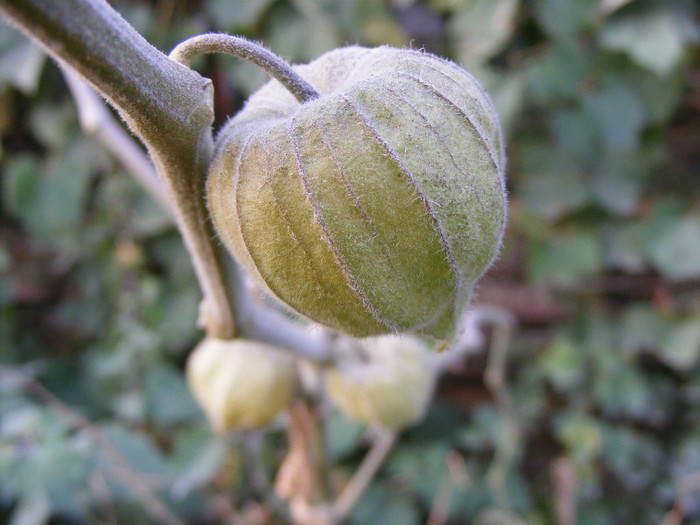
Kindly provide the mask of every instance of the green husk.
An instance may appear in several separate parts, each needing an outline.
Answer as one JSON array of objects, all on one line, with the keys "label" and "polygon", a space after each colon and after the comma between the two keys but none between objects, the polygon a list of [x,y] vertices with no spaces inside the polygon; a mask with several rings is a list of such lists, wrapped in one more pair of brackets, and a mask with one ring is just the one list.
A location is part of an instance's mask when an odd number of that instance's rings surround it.
[{"label": "green husk", "polygon": [[393,332],[414,331],[450,339],[473,286],[497,254],[503,233],[506,209],[504,182],[505,159],[499,122],[489,98],[475,79],[454,64],[420,52],[384,47],[373,49],[350,47],[329,52],[310,64],[295,68],[322,96],[302,105],[275,80],[260,89],[221,133],[208,184],[209,209],[221,238],[247,270],[286,305],[309,318],[357,337]]}]

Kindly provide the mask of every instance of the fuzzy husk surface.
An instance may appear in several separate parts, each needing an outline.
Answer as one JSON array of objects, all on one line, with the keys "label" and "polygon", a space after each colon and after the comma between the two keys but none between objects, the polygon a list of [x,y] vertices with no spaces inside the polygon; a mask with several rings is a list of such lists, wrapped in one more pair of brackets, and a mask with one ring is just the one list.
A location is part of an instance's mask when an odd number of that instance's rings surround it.
[{"label": "fuzzy husk surface", "polygon": [[244,268],[287,306],[306,317],[356,337],[411,331],[449,340],[477,279],[483,274],[497,254],[502,239],[506,213],[504,174],[506,161],[499,119],[487,94],[471,75],[452,63],[422,52],[382,47],[373,49],[349,47],[329,52],[308,65],[294,67],[322,96],[302,105],[277,81],[270,81],[251,97],[242,111],[221,131],[207,185],[208,205],[219,236]]}]

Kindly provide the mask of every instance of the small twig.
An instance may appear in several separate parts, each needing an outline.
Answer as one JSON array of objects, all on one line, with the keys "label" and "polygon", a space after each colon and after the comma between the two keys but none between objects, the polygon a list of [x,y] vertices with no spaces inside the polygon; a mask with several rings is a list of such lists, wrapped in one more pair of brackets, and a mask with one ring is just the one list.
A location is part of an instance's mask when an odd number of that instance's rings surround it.
[{"label": "small twig", "polygon": [[443,477],[439,485],[427,520],[425,525],[444,525],[447,520],[453,492],[453,485],[451,481],[449,471]]},{"label": "small twig", "polygon": [[88,485],[95,495],[98,502],[103,510],[103,516],[102,520],[93,520],[96,521],[101,521],[110,525],[118,525],[117,514],[112,495],[110,492],[106,482],[102,473],[96,472],[91,477]]},{"label": "small twig", "polygon": [[290,408],[287,433],[289,442],[289,450],[278,471],[275,482],[275,490],[280,497],[288,501],[293,523],[300,525],[333,525],[333,521],[328,503],[329,497],[329,488],[326,483],[326,461],[321,430],[319,428],[317,416],[309,400],[301,398],[295,401]]},{"label": "small twig", "polygon": [[316,99],[321,95],[307,82],[284,60],[267,49],[260,45],[242,38],[230,35],[214,33],[210,33],[193,37],[177,45],[170,54],[170,58],[189,67],[192,59],[202,54],[225,53],[247,61],[253,63],[267,72],[281,83],[302,103]]},{"label": "small twig", "polygon": [[490,309],[483,312],[482,322],[486,321],[491,323],[493,327],[491,346],[490,344],[488,363],[484,376],[485,383],[496,399],[498,403],[510,407],[510,400],[507,392],[505,388],[505,378],[508,348],[514,323],[514,319],[508,312],[498,309]]},{"label": "small twig", "polygon": [[382,433],[374,443],[351,479],[337,498],[332,505],[334,517],[338,522],[345,518],[356,503],[373,478],[391,450],[396,441],[397,437],[397,433],[388,431]]},{"label": "small twig", "polygon": [[463,458],[460,453],[455,450],[450,450],[445,455],[445,462],[447,467],[447,471],[443,476],[433,503],[426,525],[444,525],[449,517],[450,506],[455,489],[466,490],[472,484]]},{"label": "small twig", "polygon": [[572,463],[565,457],[563,456],[556,459],[552,466],[552,470],[554,485],[554,499],[555,513],[558,525],[575,525],[576,521],[576,514],[577,482],[576,475]]},{"label": "small twig", "polygon": [[143,504],[145,509],[154,521],[169,525],[187,525],[164,505],[154,493],[148,483],[144,481],[138,473],[132,470],[121,454],[106,435],[83,416],[61,401],[37,381],[0,363],[0,377],[4,377],[3,381],[11,381],[20,385],[20,388],[29,394],[38,402],[51,408],[61,415],[71,427],[84,432],[90,436],[98,443],[109,460],[108,464],[114,474],[126,487],[130,488],[134,497]]},{"label": "small twig", "polygon": [[61,66],[62,73],[70,90],[76,105],[81,126],[85,134],[93,136],[109,151],[115,156],[128,172],[134,176],[168,215],[172,217],[171,204],[160,181],[153,165],[145,153],[110,113],[101,99],[91,87],[77,74],[65,66]]},{"label": "small twig", "polygon": [[514,324],[514,319],[509,313],[499,309],[486,310],[482,320],[492,323],[492,333],[487,366],[484,375],[484,381],[487,387],[492,394],[499,409],[503,416],[506,427],[503,432],[512,433],[497,447],[487,475],[489,482],[495,490],[497,499],[504,500],[499,503],[505,506],[504,486],[507,470],[515,455],[519,432],[518,423],[518,418],[506,385],[506,369],[508,349]]},{"label": "small twig", "polygon": [[662,520],[661,525],[679,525],[685,520],[687,512],[687,501],[690,495],[693,491],[700,490],[700,470],[697,470],[681,477],[679,481],[675,503],[673,507]]},{"label": "small twig", "polygon": [[239,514],[230,502],[224,496],[214,496],[209,499],[209,504],[215,513],[219,523],[223,525],[246,525],[245,521]]},{"label": "small twig", "polygon": [[284,501],[277,495],[269,479],[264,471],[261,461],[261,450],[263,434],[260,432],[250,432],[243,438],[243,459],[245,467],[249,477],[252,488],[257,492],[270,512],[286,521],[290,521],[290,513],[288,508]]}]

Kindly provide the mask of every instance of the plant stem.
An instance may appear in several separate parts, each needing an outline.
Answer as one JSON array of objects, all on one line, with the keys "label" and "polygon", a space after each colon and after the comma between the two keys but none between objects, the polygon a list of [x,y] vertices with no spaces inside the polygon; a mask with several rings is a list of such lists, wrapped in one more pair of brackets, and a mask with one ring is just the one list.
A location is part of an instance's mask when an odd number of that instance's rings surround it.
[{"label": "plant stem", "polygon": [[280,82],[302,103],[318,98],[318,92],[302,78],[294,70],[287,62],[264,47],[240,37],[223,34],[212,33],[195,36],[177,45],[170,54],[170,58],[188,66],[193,58],[203,54],[220,53],[225,53],[250,62],[263,69]]},{"label": "plant stem", "polygon": [[[222,245],[218,243],[206,209],[205,182],[213,148],[211,126],[213,119],[211,82],[154,48],[103,0],[0,0],[0,14],[6,16],[45,48],[49,54],[67,68],[75,70],[115,107],[136,136],[146,145],[189,253],[204,296],[200,313],[200,324],[210,336],[228,340],[234,336],[234,318],[236,335],[267,342],[289,349],[314,361],[327,361],[330,357],[330,341],[322,335],[308,333],[305,328],[277,312],[251,302],[238,267]],[[178,53],[184,62],[192,57],[198,47],[187,44]],[[291,71],[290,82],[305,84],[285,62],[266,50],[260,48]],[[306,97],[316,96],[309,85]]]},{"label": "plant stem", "polygon": [[204,185],[213,148],[211,125],[213,118],[211,81],[169,58],[152,46],[103,0],[0,0],[0,12],[18,25],[23,31],[43,45],[47,52],[61,63],[69,65],[84,77],[115,107],[131,129],[146,145],[174,209],[176,221],[191,257],[204,297],[200,323],[209,335],[225,339],[234,336],[234,304],[222,274],[222,263],[214,246],[216,236],[208,217],[204,196]]},{"label": "plant stem", "polygon": [[61,67],[63,76],[73,96],[82,130],[87,135],[95,137],[138,181],[167,214],[172,217],[171,204],[152,163],[146,154],[106,107],[104,102],[88,84],[77,74],[72,70],[66,67]]},{"label": "plant stem", "polygon": [[357,502],[379,469],[394,445],[398,435],[394,432],[385,431],[381,434],[374,443],[350,481],[338,497],[333,504],[333,515],[339,521],[343,520]]}]

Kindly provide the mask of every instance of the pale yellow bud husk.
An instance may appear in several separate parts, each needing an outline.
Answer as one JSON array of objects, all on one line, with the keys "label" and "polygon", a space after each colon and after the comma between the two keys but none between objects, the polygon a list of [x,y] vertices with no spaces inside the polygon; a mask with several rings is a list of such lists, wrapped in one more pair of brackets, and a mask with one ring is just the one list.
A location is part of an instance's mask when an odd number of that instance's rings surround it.
[{"label": "pale yellow bud husk", "polygon": [[186,367],[186,375],[191,391],[217,433],[223,433],[236,428],[250,429],[267,425],[290,404],[294,392],[296,381],[295,363],[290,354],[279,348],[259,342],[241,339],[227,340],[207,338],[198,345],[189,357]]},{"label": "pale yellow bud husk", "polygon": [[343,358],[327,372],[326,379],[327,392],[330,399],[346,417],[365,423],[393,430],[397,430],[418,422],[423,418],[433,394],[435,383],[435,374],[428,364],[428,351],[423,342],[414,337],[393,335],[362,340],[357,343],[363,345],[364,357],[349,355]]}]

